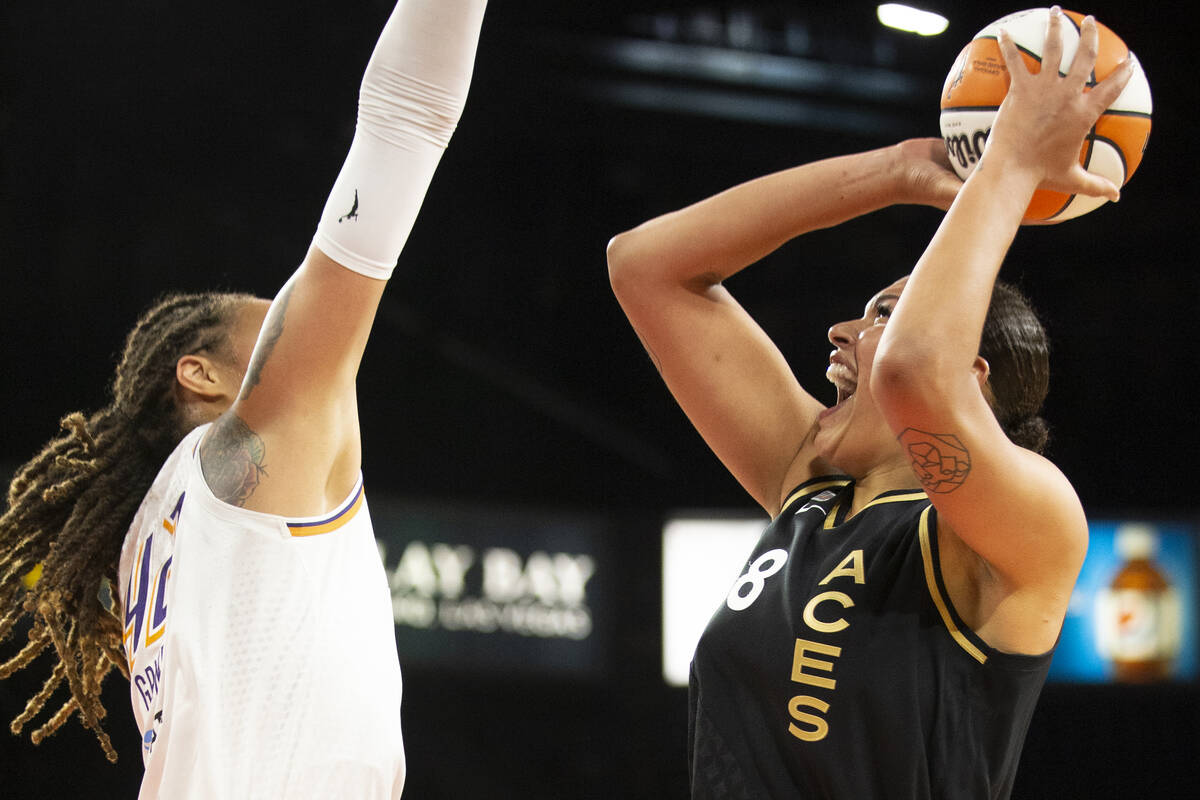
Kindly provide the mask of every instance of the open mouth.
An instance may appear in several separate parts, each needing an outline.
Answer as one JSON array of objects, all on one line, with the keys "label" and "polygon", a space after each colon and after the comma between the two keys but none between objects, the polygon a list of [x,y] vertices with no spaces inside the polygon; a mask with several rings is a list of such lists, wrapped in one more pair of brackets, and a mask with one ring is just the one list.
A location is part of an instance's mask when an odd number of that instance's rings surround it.
[{"label": "open mouth", "polygon": [[833,384],[837,392],[836,403],[840,404],[851,397],[857,389],[857,375],[845,364],[834,362],[828,368],[826,374],[827,379]]}]

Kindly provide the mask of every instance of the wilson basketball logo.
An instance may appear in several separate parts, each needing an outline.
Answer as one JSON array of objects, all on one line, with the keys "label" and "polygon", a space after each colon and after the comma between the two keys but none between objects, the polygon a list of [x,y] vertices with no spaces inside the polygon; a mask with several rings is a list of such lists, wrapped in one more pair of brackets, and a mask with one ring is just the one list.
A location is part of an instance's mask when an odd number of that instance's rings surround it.
[{"label": "wilson basketball logo", "polygon": [[977,129],[969,134],[965,133],[944,136],[948,156],[951,162],[961,169],[967,169],[973,166],[982,156],[983,150],[991,130],[990,127],[985,129]]}]

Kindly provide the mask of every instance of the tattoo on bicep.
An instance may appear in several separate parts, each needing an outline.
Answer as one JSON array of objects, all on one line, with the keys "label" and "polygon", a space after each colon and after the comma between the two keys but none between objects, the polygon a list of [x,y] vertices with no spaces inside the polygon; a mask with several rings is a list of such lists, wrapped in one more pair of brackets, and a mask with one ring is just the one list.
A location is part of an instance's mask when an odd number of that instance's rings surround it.
[{"label": "tattoo on bicep", "polygon": [[943,494],[952,492],[964,483],[971,469],[970,453],[958,436],[946,433],[938,434],[907,428],[898,437],[908,456],[915,474],[927,492]]},{"label": "tattoo on bicep", "polygon": [[243,382],[239,398],[246,399],[261,380],[261,372],[282,333],[287,309],[294,286],[290,281],[279,294],[264,323],[264,330],[255,348]]},{"label": "tattoo on bicep", "polygon": [[201,465],[204,479],[215,496],[227,503],[242,507],[256,489],[262,477],[267,474],[265,462],[265,446],[261,438],[239,417],[232,413],[227,413],[216,421],[206,436],[200,450]]}]

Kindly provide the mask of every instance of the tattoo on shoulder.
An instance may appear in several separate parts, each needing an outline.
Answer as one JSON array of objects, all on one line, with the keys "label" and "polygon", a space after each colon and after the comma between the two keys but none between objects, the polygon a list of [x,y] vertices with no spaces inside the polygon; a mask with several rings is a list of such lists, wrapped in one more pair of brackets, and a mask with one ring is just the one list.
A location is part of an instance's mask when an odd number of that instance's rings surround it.
[{"label": "tattoo on shoulder", "polygon": [[225,502],[239,507],[243,506],[258,486],[262,477],[267,474],[265,462],[265,446],[261,438],[237,415],[228,412],[215,422],[205,438],[200,450],[200,457],[203,476],[214,495]]},{"label": "tattoo on shoulder", "polygon": [[241,399],[247,398],[260,381],[262,371],[283,331],[286,313],[293,287],[290,281],[279,294],[264,323],[264,330],[251,358],[240,394]]},{"label": "tattoo on shoulder", "polygon": [[964,483],[971,469],[970,453],[959,437],[948,433],[933,433],[907,427],[898,437],[908,456],[915,474],[927,492],[941,494],[952,492]]}]

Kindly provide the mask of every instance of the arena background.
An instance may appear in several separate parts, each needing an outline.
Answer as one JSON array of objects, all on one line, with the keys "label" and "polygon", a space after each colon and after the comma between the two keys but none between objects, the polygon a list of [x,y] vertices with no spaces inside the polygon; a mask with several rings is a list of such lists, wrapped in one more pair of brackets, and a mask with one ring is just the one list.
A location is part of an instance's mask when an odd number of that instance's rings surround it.
[{"label": "arena background", "polygon": [[[410,659],[404,651],[410,798],[686,798],[686,691],[665,686],[660,672],[660,534],[664,516],[683,507],[721,514],[755,511],[674,406],[608,291],[603,248],[612,234],[748,177],[825,156],[937,133],[937,96],[953,56],[979,27],[1016,7],[925,2],[952,19],[947,33],[929,40],[881,29],[865,2],[493,1],[486,20],[470,102],[384,301],[360,377],[366,475],[374,504],[432,514],[464,509],[521,520],[583,519],[596,562],[595,646],[583,664],[539,666],[540,642],[529,638],[508,658]],[[302,256],[352,133],[357,81],[390,5],[384,1],[43,3],[9,0],[0,9],[0,325],[4,370],[0,472],[6,477],[50,435],[66,411],[97,408],[124,332],[141,308],[164,290],[220,287],[272,295]],[[1143,164],[1119,203],[1062,226],[1022,230],[1003,274],[1022,285],[1044,313],[1053,341],[1050,453],[1075,484],[1090,514],[1197,522],[1196,325],[1200,295],[1193,244],[1197,89],[1183,36],[1197,21],[1184,7],[1097,1],[1088,7],[1138,52],[1155,94],[1154,127]],[[1015,798],[1190,797],[1200,734],[1200,689],[1191,681],[1149,687],[1048,685],[1030,730]],[[729,284],[785,351],[802,379],[820,387],[828,324],[858,313],[865,297],[911,267],[940,219],[931,209],[896,208],[793,243]],[[75,720],[40,747],[0,735],[0,796],[18,798],[133,797],[142,767],[125,684],[118,676],[107,684],[108,725],[122,757],[113,767]],[[758,66],[791,57],[802,76],[831,75],[805,87],[740,76],[737,68],[702,73],[671,60],[701,47]],[[7,725],[40,678],[23,675],[0,683],[0,714]],[[667,62],[632,58],[644,44]]]}]

